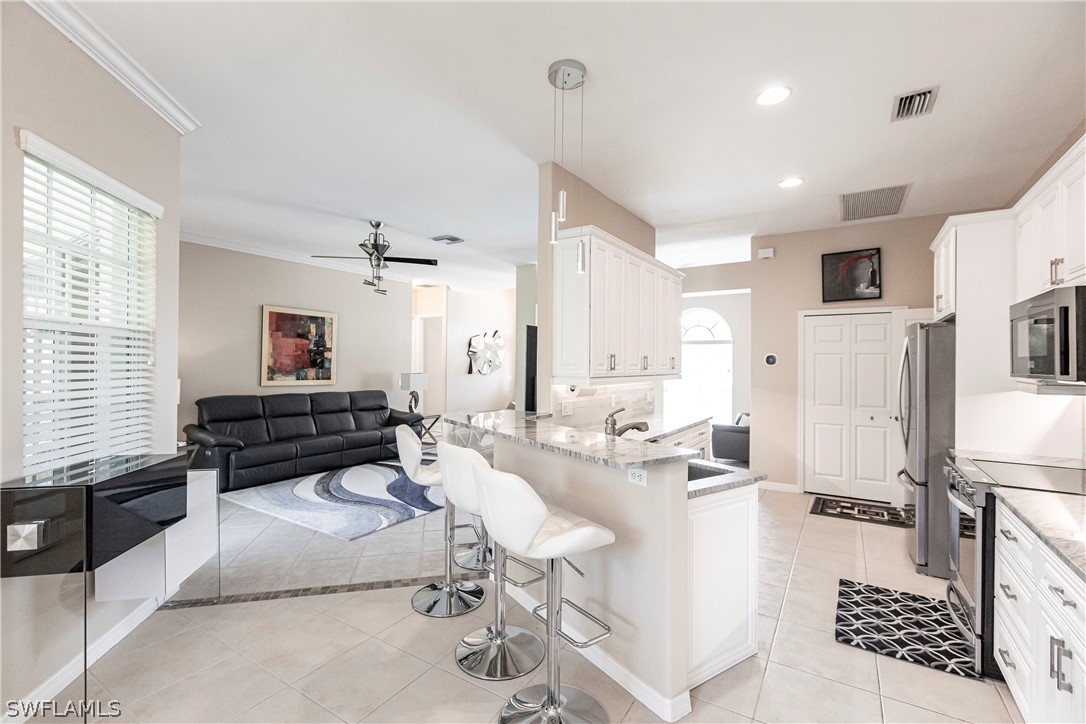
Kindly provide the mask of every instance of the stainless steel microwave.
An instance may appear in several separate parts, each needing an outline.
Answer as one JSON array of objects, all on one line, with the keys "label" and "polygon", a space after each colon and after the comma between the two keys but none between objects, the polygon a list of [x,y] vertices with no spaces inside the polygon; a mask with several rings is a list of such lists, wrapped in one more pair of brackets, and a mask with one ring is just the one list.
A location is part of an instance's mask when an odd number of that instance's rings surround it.
[{"label": "stainless steel microwave", "polygon": [[1011,373],[1012,377],[1061,382],[1086,382],[1086,286],[1054,288],[1010,307],[1011,361]]}]

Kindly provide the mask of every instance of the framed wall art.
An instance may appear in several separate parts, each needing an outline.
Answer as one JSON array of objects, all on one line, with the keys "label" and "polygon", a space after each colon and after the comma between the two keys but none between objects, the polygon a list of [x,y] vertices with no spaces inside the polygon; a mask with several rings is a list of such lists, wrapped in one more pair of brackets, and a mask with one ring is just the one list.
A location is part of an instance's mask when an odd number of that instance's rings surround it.
[{"label": "framed wall art", "polygon": [[262,305],[261,386],[332,385],[336,381],[335,340],[337,324],[336,313]]},{"label": "framed wall art", "polygon": [[822,255],[822,303],[847,301],[882,299],[882,281],[881,248],[871,248]]}]

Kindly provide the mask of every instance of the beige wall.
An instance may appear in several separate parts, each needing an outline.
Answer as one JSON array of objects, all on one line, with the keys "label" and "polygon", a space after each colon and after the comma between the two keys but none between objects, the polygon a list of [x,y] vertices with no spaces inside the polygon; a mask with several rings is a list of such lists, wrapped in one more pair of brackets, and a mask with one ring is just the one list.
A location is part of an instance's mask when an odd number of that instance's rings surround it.
[{"label": "beige wall", "polygon": [[[226,394],[266,394],[336,390],[385,389],[394,408],[407,409],[407,393],[398,389],[399,375],[411,369],[411,327],[412,297],[410,284],[386,281],[387,296],[376,295],[360,275],[185,242],[181,244],[181,314],[179,356],[181,403],[176,423],[179,429],[196,418],[195,400],[206,396]],[[339,326],[336,356],[336,385],[260,387],[262,304],[336,312]]]},{"label": "beige wall", "polygon": [[[505,409],[514,398],[514,371],[516,367],[517,334],[516,321],[516,293],[514,289],[470,294],[450,290],[448,297],[447,330],[446,334],[448,347],[447,358],[446,411],[476,411]],[[471,336],[498,331],[504,339],[506,354],[503,366],[489,375],[469,374],[468,342]]]},{"label": "beige wall", "polygon": [[683,280],[683,294],[702,292],[741,289],[749,289],[752,285],[752,275],[755,261],[687,268],[680,270],[685,276]]},{"label": "beige wall", "polygon": [[4,2],[0,4],[3,21],[2,61],[0,67],[3,104],[0,133],[0,205],[2,221],[2,271],[0,326],[4,341],[0,395],[3,437],[0,446],[0,474],[5,480],[22,474],[20,344],[22,296],[22,175],[23,155],[18,146],[18,129],[27,129],[164,206],[166,212],[157,225],[156,384],[155,451],[175,451],[177,306],[180,172],[180,137],[175,130],[24,3]]},{"label": "beige wall", "polygon": [[567,192],[567,221],[559,225],[562,230],[590,224],[602,229],[634,247],[655,257],[655,229],[647,223],[565,169],[551,162],[540,165],[539,188],[539,213],[537,259],[537,291],[539,338],[538,343],[537,392],[539,412],[551,412],[551,396],[553,337],[553,293],[552,248],[550,242],[550,212],[557,207],[559,189],[565,188]]},{"label": "beige wall", "polygon": [[[928,248],[947,216],[937,215],[754,238],[752,248],[774,247],[775,259],[751,261],[752,352],[751,387],[751,467],[767,473],[772,482],[796,484],[797,458],[798,318],[798,311],[811,309],[888,306],[931,307],[933,290],[933,255]],[[882,300],[827,304],[821,302],[821,254],[881,246],[883,274],[883,296]],[[775,353],[780,361],[771,368],[762,361],[768,353]]]},{"label": "beige wall", "polygon": [[[4,2],[0,4],[0,192],[0,332],[6,343],[0,353],[0,415],[0,474],[5,480],[22,475],[21,358],[23,155],[18,146],[18,128],[32,132],[164,206],[164,215],[157,225],[156,380],[155,451],[175,452],[180,146],[178,133],[24,3]],[[83,644],[82,589],[71,587],[71,576],[3,579],[0,618],[3,653],[1,689],[5,700],[26,695],[70,663]],[[98,602],[87,600],[87,638],[92,644],[134,611],[143,601]],[[38,691],[48,697],[60,692]]]}]

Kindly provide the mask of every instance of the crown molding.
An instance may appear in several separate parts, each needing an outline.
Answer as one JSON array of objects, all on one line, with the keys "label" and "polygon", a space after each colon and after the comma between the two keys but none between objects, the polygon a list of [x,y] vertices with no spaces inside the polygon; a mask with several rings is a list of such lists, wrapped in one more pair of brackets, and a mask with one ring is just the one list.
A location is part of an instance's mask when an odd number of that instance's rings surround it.
[{"label": "crown molding", "polygon": [[199,122],[123,49],[72,4],[66,1],[25,0],[26,3],[166,121],[182,135],[200,128]]},{"label": "crown molding", "polygon": [[[369,266],[355,265],[334,260],[322,259],[315,259],[300,253],[266,249],[255,245],[182,230],[180,234],[180,241],[242,253],[350,273],[370,278],[372,274]],[[412,284],[413,277],[392,273],[387,269],[381,274],[385,280]]]}]

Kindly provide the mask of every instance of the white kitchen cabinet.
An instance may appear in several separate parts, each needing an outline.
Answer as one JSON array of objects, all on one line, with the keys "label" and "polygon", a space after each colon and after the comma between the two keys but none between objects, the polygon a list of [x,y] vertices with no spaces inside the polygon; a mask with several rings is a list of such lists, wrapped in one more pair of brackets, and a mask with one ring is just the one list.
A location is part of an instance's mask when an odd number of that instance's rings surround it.
[{"label": "white kitchen cabinet", "polygon": [[1016,276],[1015,299],[1020,302],[1053,287],[1086,284],[1086,157],[1084,141],[1080,139],[1014,206],[1017,221],[1016,260],[1018,271]]},{"label": "white kitchen cabinet", "polygon": [[1086,605],[1086,585],[999,500],[996,509],[994,655],[1021,712],[1027,722],[1086,722],[1086,670],[1083,663],[1086,652],[1086,619],[1082,613]]},{"label": "white kitchen cabinet", "polygon": [[681,373],[679,318],[681,314],[681,274],[653,258],[594,227],[564,231],[554,249],[554,380],[556,384],[583,385],[626,378],[675,377]]},{"label": "white kitchen cabinet", "polygon": [[956,270],[956,228],[952,226],[945,226],[931,247],[934,254],[934,298],[935,320],[940,321],[955,314]]}]

